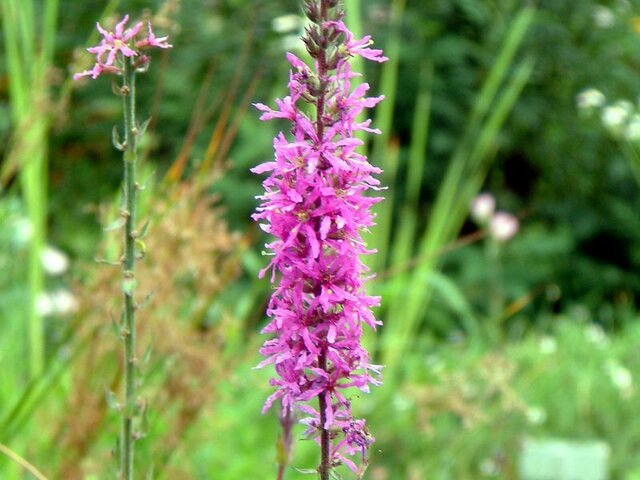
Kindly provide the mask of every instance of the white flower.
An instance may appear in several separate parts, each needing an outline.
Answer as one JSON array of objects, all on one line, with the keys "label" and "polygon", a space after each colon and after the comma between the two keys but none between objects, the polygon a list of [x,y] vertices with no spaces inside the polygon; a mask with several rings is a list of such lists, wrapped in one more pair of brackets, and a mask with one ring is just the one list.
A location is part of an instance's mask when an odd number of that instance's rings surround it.
[{"label": "white flower", "polygon": [[608,360],[605,365],[605,370],[613,385],[626,397],[630,396],[633,392],[633,377],[631,372],[625,367],[615,360]]},{"label": "white flower", "polygon": [[612,27],[615,23],[615,18],[614,14],[612,10],[602,5],[598,5],[594,8],[593,15],[593,19],[596,25],[601,28],[608,28]]},{"label": "white flower", "polygon": [[13,240],[17,246],[23,246],[27,244],[31,239],[33,235],[33,226],[30,220],[23,217],[16,220],[13,225]]},{"label": "white flower", "polygon": [[285,35],[281,38],[280,42],[280,48],[285,51],[297,52],[301,54],[304,52],[304,47],[300,40],[300,35],[296,34],[288,34],[290,35]]},{"label": "white flower", "polygon": [[609,343],[608,337],[600,325],[594,324],[590,324],[585,330],[585,338],[596,347],[601,348],[606,347]]},{"label": "white flower", "polygon": [[526,410],[526,417],[529,424],[535,426],[543,424],[546,420],[547,416],[545,409],[539,406],[532,406]]},{"label": "white flower", "polygon": [[504,212],[497,212],[491,219],[489,227],[489,230],[492,237],[499,242],[505,242],[512,238],[517,233],[519,226],[518,219],[512,214]]},{"label": "white flower", "polygon": [[541,353],[548,355],[557,352],[557,343],[554,337],[546,335],[539,339],[539,348]]},{"label": "white flower", "polygon": [[630,141],[633,142],[640,140],[640,114],[636,113],[630,118],[629,122],[626,127],[625,132],[625,138]]},{"label": "white flower", "polygon": [[489,222],[494,213],[496,204],[495,199],[490,193],[482,193],[473,200],[470,213],[472,218],[479,224],[485,224]]},{"label": "white flower", "polygon": [[69,266],[69,259],[63,252],[51,246],[46,246],[41,253],[41,261],[45,272],[53,276],[61,275],[67,271]]},{"label": "white flower", "polygon": [[594,88],[589,88],[579,93],[576,98],[578,107],[584,110],[589,110],[602,107],[605,103],[606,98],[602,92]]},{"label": "white flower", "polygon": [[304,23],[304,19],[297,15],[293,14],[289,14],[274,18],[272,21],[272,28],[275,32],[280,33],[289,33],[300,30]]},{"label": "white flower", "polygon": [[36,301],[36,307],[37,311],[41,316],[60,315],[65,315],[77,311],[78,303],[76,299],[70,291],[65,289],[61,289],[50,292],[45,292],[39,295]]},{"label": "white flower", "polygon": [[629,102],[625,100],[621,100],[612,105],[606,106],[603,110],[601,116],[601,120],[606,127],[615,133],[619,133],[621,129],[628,120],[633,110],[633,105]]}]

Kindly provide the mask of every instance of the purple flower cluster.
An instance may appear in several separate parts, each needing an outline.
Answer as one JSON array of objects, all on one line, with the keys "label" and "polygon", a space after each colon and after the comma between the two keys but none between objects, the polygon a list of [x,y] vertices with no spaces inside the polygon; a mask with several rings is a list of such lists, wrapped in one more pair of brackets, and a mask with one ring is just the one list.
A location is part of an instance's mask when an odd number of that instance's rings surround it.
[{"label": "purple flower cluster", "polygon": [[106,31],[98,22],[96,25],[98,30],[103,37],[99,45],[86,49],[96,56],[96,62],[93,68],[74,75],[74,81],[87,75],[95,79],[103,73],[122,74],[122,67],[118,62],[118,53],[125,57],[139,57],[135,67],[145,67],[149,61],[148,55],[140,55],[141,50],[147,48],[169,48],[173,47],[166,42],[168,37],[156,37],[151,28],[150,22],[147,23],[147,38],[136,39],[144,24],[139,22],[131,28],[124,30],[130,16],[126,15],[116,26],[114,32]]},{"label": "purple flower cluster", "polygon": [[[255,173],[271,173],[264,183],[265,193],[259,197],[261,203],[253,217],[275,240],[266,245],[273,257],[261,275],[271,269],[271,281],[275,288],[267,310],[270,321],[262,333],[274,334],[274,338],[266,341],[260,351],[266,358],[258,367],[274,364],[277,375],[270,383],[277,389],[266,401],[263,412],[279,399],[284,417],[297,409],[306,415],[307,434],[318,441],[322,431],[331,432],[330,466],[343,462],[356,472],[356,464],[344,456],[364,452],[373,441],[363,420],[353,420],[347,390],[354,387],[368,393],[369,385],[380,385],[380,366],[372,365],[361,343],[363,322],[374,329],[380,324],[370,310],[379,303],[379,298],[366,295],[364,289],[367,270],[360,259],[361,254],[370,254],[360,234],[374,223],[370,207],[382,199],[364,195],[368,189],[379,190],[379,181],[372,176],[381,172],[356,151],[363,142],[353,136],[356,131],[381,133],[370,127],[370,120],[361,122],[356,119],[364,108],[374,107],[383,97],[365,97],[369,87],[365,82],[352,89],[351,80],[358,75],[350,69],[349,58],[356,55],[378,62],[386,61],[381,51],[369,48],[370,37],[355,41],[343,22],[341,9],[326,8],[327,0],[307,0],[305,10],[312,22],[303,39],[314,62],[314,70],[290,52],[287,57],[291,65],[288,96],[277,100],[275,110],[263,104],[255,104],[262,113],[261,120],[284,119],[291,121],[291,139],[279,132],[274,141],[275,159],[251,169]],[[299,105],[305,102],[315,106],[315,118],[308,115]],[[319,397],[320,408],[316,409],[307,403]]]}]

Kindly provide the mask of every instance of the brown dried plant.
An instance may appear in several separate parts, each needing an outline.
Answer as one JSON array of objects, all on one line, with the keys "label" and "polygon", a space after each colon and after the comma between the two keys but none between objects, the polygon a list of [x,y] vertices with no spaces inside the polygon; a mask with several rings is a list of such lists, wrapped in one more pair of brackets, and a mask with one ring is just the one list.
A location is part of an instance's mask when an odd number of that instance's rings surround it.
[{"label": "brown dried plant", "polygon": [[[236,234],[230,233],[213,198],[193,183],[182,183],[166,194],[155,195],[148,217],[152,218],[146,243],[146,257],[139,264],[139,292],[148,292],[150,300],[140,313],[139,346],[152,345],[150,361],[145,365],[143,351],[137,352],[144,379],[140,404],[150,403],[154,423],[154,457],[156,468],[167,465],[184,440],[185,435],[206,407],[213,404],[216,393],[216,379],[224,377],[231,366],[227,356],[223,356],[225,345],[225,325],[230,319],[224,316],[209,326],[206,314],[226,284],[235,279],[239,272],[238,257],[246,242]],[[107,451],[98,452],[92,451],[104,428],[112,428],[105,421],[109,414],[104,388],[118,392],[118,371],[122,365],[114,332],[110,324],[109,315],[119,315],[120,272],[118,268],[87,266],[94,272],[79,289],[81,324],[76,334],[76,345],[87,345],[72,368],[73,380],[65,417],[58,427],[57,443],[64,446],[65,456],[60,462],[56,478],[79,479],[91,472],[103,472],[109,460]],[[172,470],[170,478],[189,478],[188,470]],[[146,298],[139,298],[141,308]]]}]

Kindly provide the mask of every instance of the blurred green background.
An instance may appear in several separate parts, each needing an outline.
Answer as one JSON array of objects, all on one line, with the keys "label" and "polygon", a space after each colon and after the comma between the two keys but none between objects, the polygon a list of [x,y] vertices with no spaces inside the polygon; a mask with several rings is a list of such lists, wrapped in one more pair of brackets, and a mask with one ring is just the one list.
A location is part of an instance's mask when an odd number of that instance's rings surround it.
[{"label": "blurred green background", "polygon": [[[384,169],[385,202],[377,206],[378,224],[367,239],[380,253],[367,260],[378,276],[369,289],[384,298],[377,314],[385,326],[365,339],[376,363],[386,364],[384,386],[353,400],[355,412],[367,418],[375,441],[368,479],[517,479],[526,438],[606,442],[611,479],[640,479],[639,305],[640,295],[640,82],[640,1],[477,0],[346,0],[347,22],[358,35],[370,34],[391,60],[383,65],[356,64],[376,93],[387,97],[371,116],[383,135],[367,141],[369,159]],[[0,479],[32,478],[11,455],[18,454],[50,479],[100,479],[109,477],[119,415],[108,407],[104,391],[120,389],[120,347],[110,319],[119,315],[119,270],[93,259],[117,260],[119,236],[103,229],[118,216],[121,160],[108,137],[120,118],[120,101],[112,95],[109,79],[73,82],[70,76],[92,64],[85,48],[96,43],[95,21],[110,26],[125,13],[152,19],[157,34],[168,34],[174,49],[156,53],[149,73],[139,76],[139,113],[152,119],[143,143],[142,177],[147,181],[141,204],[142,216],[152,222],[138,291],[151,296],[140,316],[140,352],[153,345],[140,388],[149,406],[148,435],[137,444],[138,474],[161,479],[275,479],[278,424],[275,413],[260,414],[271,372],[256,369],[269,284],[255,277],[266,262],[260,253],[265,239],[250,219],[262,181],[247,170],[272,156],[272,137],[287,125],[261,122],[251,105],[285,95],[288,72],[284,51],[301,49],[301,8],[295,0],[103,0],[1,0],[0,83],[0,220]],[[481,191],[492,194],[499,210],[518,216],[519,230],[511,240],[497,241],[487,223],[469,217],[471,202]],[[306,477],[294,469],[316,468],[316,449],[299,431],[288,479]]]}]

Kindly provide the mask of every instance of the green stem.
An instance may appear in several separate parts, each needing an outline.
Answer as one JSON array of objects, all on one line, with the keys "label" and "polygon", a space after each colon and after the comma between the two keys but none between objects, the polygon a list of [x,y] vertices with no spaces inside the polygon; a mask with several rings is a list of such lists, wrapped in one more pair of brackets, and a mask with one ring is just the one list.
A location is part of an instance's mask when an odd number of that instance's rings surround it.
[{"label": "green stem", "polygon": [[500,246],[497,240],[488,237],[485,242],[485,250],[488,262],[489,286],[490,290],[489,295],[489,306],[488,310],[489,318],[489,340],[495,344],[500,338],[500,322],[504,309],[504,294],[502,280],[502,272],[500,258]]},{"label": "green stem", "polygon": [[123,336],[125,360],[124,370],[125,382],[125,402],[122,421],[121,440],[120,476],[124,480],[133,480],[134,437],[133,430],[133,422],[136,410],[136,400],[135,307],[134,298],[135,282],[136,200],[137,194],[136,173],[137,149],[137,132],[135,112],[135,71],[132,58],[126,58],[123,79],[123,98],[125,137],[124,164],[124,209],[122,213],[125,218],[125,248],[123,278],[124,308],[124,327]]}]

